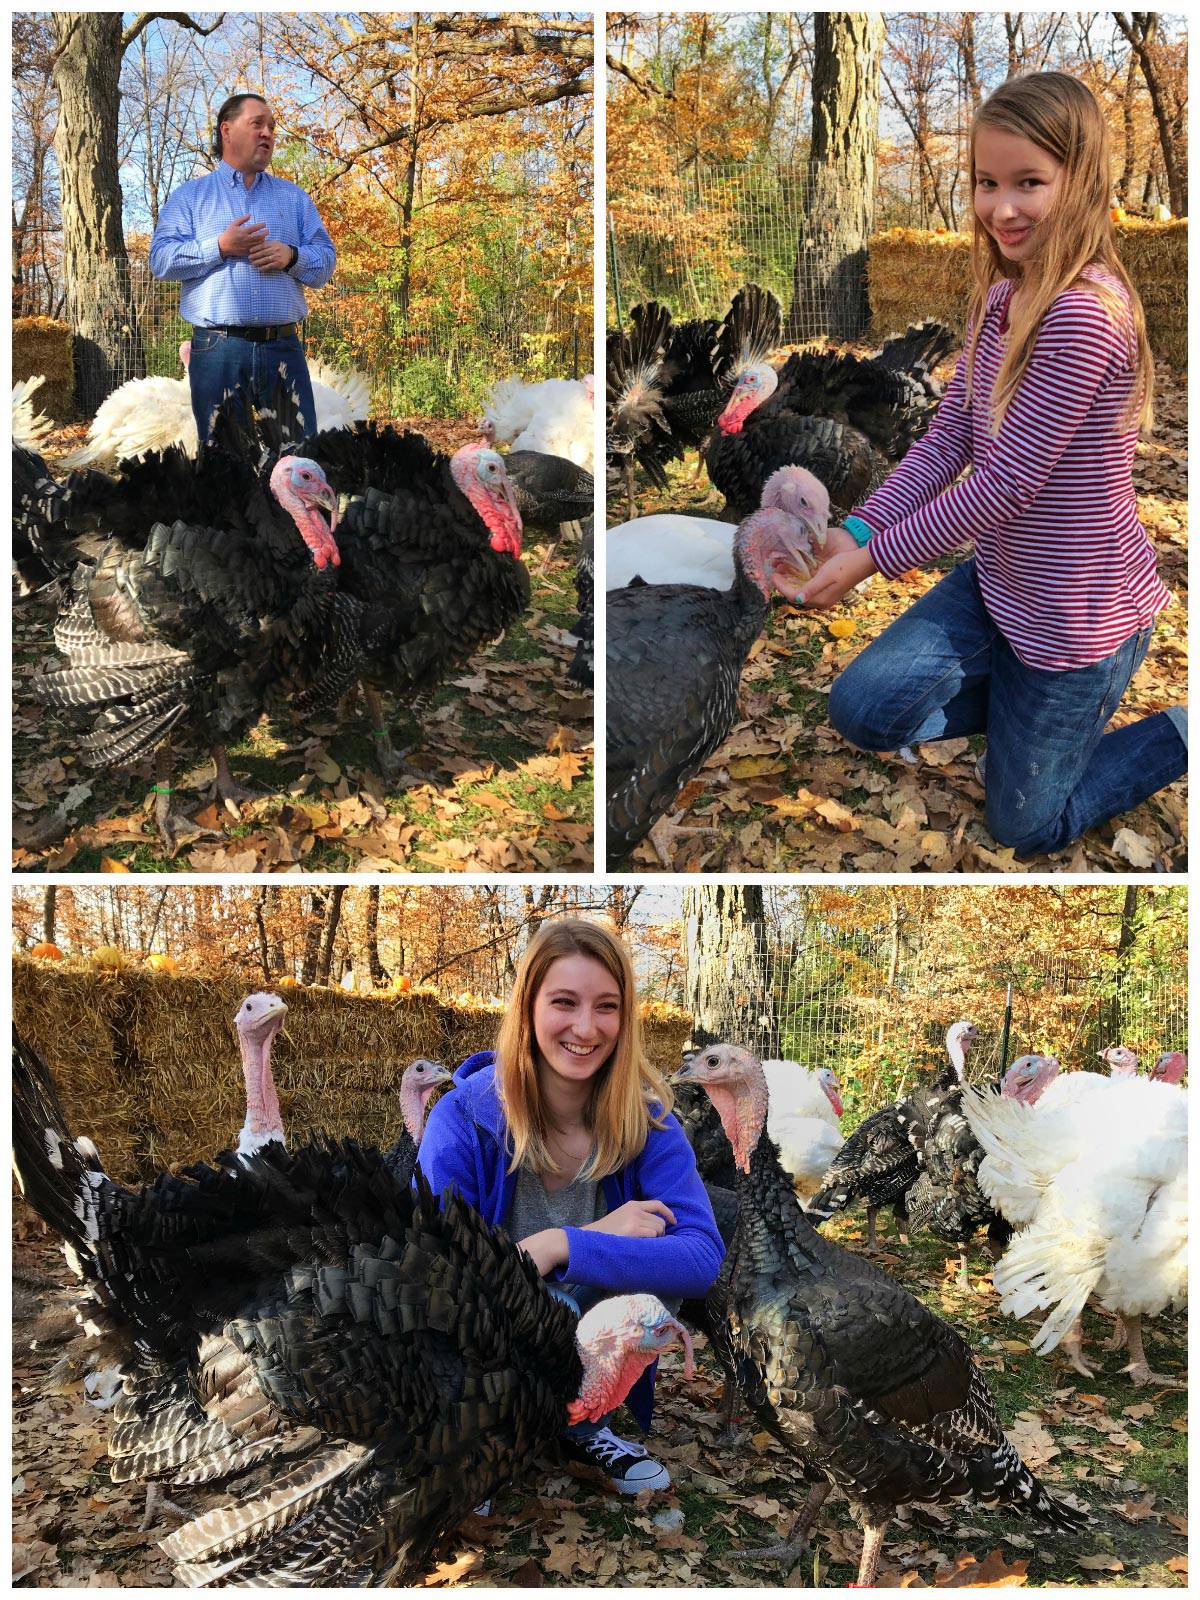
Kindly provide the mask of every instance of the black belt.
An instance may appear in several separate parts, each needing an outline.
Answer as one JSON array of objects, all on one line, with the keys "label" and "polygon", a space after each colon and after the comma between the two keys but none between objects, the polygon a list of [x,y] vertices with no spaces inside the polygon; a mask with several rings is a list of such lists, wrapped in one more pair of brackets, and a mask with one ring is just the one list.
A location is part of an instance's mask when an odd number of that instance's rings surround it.
[{"label": "black belt", "polygon": [[214,325],[196,331],[214,331],[256,342],[272,342],[279,339],[295,335],[298,330],[298,324],[294,322],[281,325],[260,325],[248,326]]}]

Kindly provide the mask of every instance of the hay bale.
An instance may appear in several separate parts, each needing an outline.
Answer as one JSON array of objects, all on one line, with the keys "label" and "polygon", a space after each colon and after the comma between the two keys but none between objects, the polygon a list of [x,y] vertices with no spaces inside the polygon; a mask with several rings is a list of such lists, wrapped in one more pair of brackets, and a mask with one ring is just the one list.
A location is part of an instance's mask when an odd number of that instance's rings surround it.
[{"label": "hay bale", "polygon": [[690,1036],[693,1021],[689,1015],[677,1018],[644,1018],[643,1023],[643,1039],[647,1055],[654,1067],[664,1076],[668,1076],[680,1067],[683,1046]]},{"label": "hay bale", "polygon": [[[963,335],[970,294],[970,240],[968,234],[896,228],[875,235],[869,240],[868,279],[872,337],[877,342],[925,317],[936,317]],[[1158,223],[1130,217],[1114,225],[1117,253],[1144,305],[1149,340],[1155,355],[1182,369],[1187,365],[1187,220]]]},{"label": "hay bale", "polygon": [[45,382],[38,392],[38,407],[59,423],[75,421],[73,343],[72,330],[64,323],[45,316],[15,319],[12,329],[12,383],[37,375],[44,376]]}]

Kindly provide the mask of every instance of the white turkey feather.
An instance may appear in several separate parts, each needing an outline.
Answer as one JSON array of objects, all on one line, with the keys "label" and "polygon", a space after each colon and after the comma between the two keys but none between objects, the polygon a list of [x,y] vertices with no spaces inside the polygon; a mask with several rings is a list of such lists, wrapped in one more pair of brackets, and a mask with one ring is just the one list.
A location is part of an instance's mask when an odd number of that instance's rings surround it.
[{"label": "white turkey feather", "polygon": [[21,380],[12,386],[12,435],[13,443],[34,451],[39,451],[47,436],[53,429],[54,421],[41,412],[34,413],[32,397],[45,381],[44,375],[36,375]]},{"label": "white turkey feather", "polygon": [[594,473],[595,412],[589,380],[548,379],[527,384],[516,378],[499,380],[493,387],[483,413],[492,425],[497,443],[509,444],[513,450],[527,450],[561,457]]},{"label": "white turkey feather", "polygon": [[761,1062],[768,1086],[767,1132],[779,1147],[782,1164],[791,1175],[802,1199],[806,1201],[819,1191],[825,1173],[844,1142],[837,1113],[815,1073],[791,1060],[772,1060]]},{"label": "white turkey feather", "polygon": [[635,519],[609,529],[606,538],[606,590],[625,588],[636,576],[650,584],[685,583],[728,590],[734,579],[733,543],[737,525],[710,519],[671,514],[659,514]]}]

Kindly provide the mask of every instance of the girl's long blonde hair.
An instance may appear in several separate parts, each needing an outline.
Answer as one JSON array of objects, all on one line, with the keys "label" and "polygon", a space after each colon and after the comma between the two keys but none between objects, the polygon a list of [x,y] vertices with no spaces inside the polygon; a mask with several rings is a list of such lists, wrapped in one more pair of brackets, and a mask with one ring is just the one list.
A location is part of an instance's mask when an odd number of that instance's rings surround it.
[{"label": "girl's long blonde hair", "polygon": [[[980,106],[972,124],[970,158],[972,196],[976,185],[975,146],[978,129],[989,126],[1027,139],[1062,164],[1064,170],[1057,200],[1038,228],[1040,248],[1021,271],[1006,261],[977,215],[974,221],[971,262],[973,284],[968,320],[973,326],[967,352],[967,397],[971,399],[976,351],[988,291],[1000,279],[1023,277],[1029,289],[1010,324],[1009,339],[991,399],[990,431],[997,431],[1028,364],[1043,316],[1060,293],[1072,285],[1085,288],[1100,300],[1116,328],[1130,328],[1134,375],[1130,398],[1118,425],[1149,433],[1153,419],[1153,364],[1141,301],[1117,255],[1111,210],[1110,134],[1102,109],[1091,91],[1077,79],[1060,72],[1038,72],[1008,79]],[[1109,285],[1079,277],[1084,268],[1095,263],[1122,283],[1130,296],[1128,306]]]},{"label": "girl's long blonde hair", "polygon": [[561,1171],[548,1148],[545,1106],[539,1084],[533,1018],[533,1004],[552,962],[563,956],[584,955],[601,963],[615,983],[620,997],[620,1028],[613,1052],[591,1081],[591,1091],[582,1116],[594,1140],[592,1152],[580,1170],[580,1177],[603,1177],[622,1168],[642,1151],[651,1125],[658,1127],[674,1102],[669,1086],[645,1056],[632,962],[622,941],[603,925],[576,917],[545,922],[531,941],[520,962],[512,994],[496,1039],[497,1083],[512,1143],[511,1171],[524,1164],[539,1175]]}]

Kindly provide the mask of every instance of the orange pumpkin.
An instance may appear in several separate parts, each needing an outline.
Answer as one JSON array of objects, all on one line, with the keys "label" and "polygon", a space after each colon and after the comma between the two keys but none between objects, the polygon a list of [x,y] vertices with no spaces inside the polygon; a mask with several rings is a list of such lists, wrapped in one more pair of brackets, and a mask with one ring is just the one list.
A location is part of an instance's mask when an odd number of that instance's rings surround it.
[{"label": "orange pumpkin", "polygon": [[395,980],[393,987],[394,991],[398,993],[406,993],[410,991],[412,987],[411,979],[406,975],[402,975]]},{"label": "orange pumpkin", "polygon": [[34,946],[31,952],[32,957],[43,959],[60,961],[64,959],[62,951],[53,943],[48,941],[43,941]]}]

